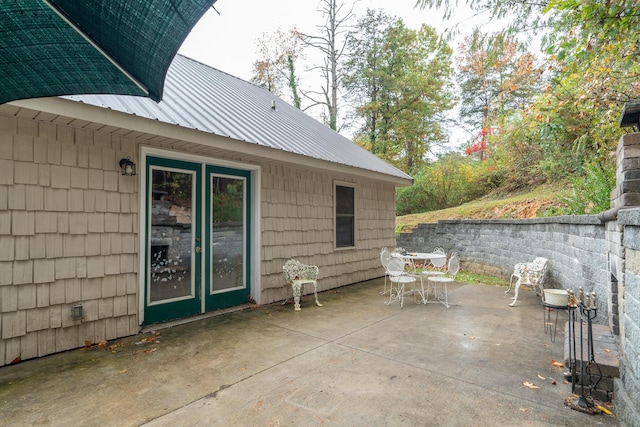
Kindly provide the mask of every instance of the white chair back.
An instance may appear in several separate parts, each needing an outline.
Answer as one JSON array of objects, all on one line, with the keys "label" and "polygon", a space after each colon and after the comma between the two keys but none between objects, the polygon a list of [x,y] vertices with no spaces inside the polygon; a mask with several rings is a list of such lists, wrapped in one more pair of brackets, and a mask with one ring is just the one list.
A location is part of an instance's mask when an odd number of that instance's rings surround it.
[{"label": "white chair back", "polygon": [[[436,269],[441,269],[446,265],[447,259],[446,261],[446,256],[445,257],[432,259],[431,262],[432,266]],[[442,255],[446,255],[446,252],[441,248],[439,247],[434,249],[433,253],[442,254]]]},{"label": "white chair back", "polygon": [[383,248],[381,252],[380,257],[381,263],[385,270],[386,272],[389,263],[392,257],[390,252],[389,252],[387,248]]},{"label": "white chair back", "polygon": [[453,279],[455,279],[455,277],[459,271],[460,265],[459,257],[458,257],[457,253],[453,253],[450,258],[448,266],[448,270],[449,276]]},{"label": "white chair back", "polygon": [[404,269],[405,265],[404,261],[398,258],[391,257],[391,258],[387,267],[387,270],[391,276],[395,276],[396,277],[401,275],[404,273]]}]

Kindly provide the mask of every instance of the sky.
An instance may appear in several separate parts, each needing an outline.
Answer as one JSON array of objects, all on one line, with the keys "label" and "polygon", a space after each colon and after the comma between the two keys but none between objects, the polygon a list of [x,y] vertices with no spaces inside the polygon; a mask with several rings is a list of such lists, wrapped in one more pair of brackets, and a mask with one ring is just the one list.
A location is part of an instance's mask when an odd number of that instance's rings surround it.
[{"label": "sky", "polygon": [[[179,51],[183,55],[245,80],[251,80],[253,63],[257,58],[257,40],[265,33],[273,32],[280,29],[284,32],[295,26],[304,33],[316,34],[319,25],[323,25],[324,19],[320,11],[321,4],[319,0],[218,0],[214,5],[215,9],[210,9],[198,23],[187,38]],[[382,9],[389,15],[400,17],[408,27],[416,29],[425,23],[435,28],[439,34],[455,23],[467,22],[471,12],[458,12],[455,18],[449,21],[443,21],[439,12],[427,9],[421,10],[414,8],[415,0],[361,0],[355,3],[354,14],[362,17],[367,9]],[[465,135],[455,135],[457,140]],[[344,0],[345,5],[352,2]]]}]

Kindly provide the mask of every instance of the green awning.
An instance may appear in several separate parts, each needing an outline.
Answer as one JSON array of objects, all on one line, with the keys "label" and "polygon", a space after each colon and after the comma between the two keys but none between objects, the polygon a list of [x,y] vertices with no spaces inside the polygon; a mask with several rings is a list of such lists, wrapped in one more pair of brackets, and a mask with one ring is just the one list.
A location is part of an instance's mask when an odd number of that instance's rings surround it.
[{"label": "green awning", "polygon": [[0,104],[19,99],[77,94],[121,94],[147,96],[156,101],[162,98],[164,79],[169,66],[181,45],[195,24],[216,0],[1,0],[0,5]]}]

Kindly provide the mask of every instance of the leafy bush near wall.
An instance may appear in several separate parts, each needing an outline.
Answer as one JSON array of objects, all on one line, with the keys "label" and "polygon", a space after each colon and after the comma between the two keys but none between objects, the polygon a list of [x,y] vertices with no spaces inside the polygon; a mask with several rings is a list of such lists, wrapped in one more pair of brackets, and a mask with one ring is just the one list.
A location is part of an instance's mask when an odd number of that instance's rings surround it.
[{"label": "leafy bush near wall", "polygon": [[569,180],[573,190],[571,195],[563,199],[567,206],[563,214],[576,215],[598,213],[605,211],[610,208],[610,194],[616,183],[615,170],[613,166],[607,165],[601,165],[593,162],[585,165],[582,173]]},{"label": "leafy bush near wall", "polygon": [[450,153],[433,163],[423,167],[414,176],[415,182],[413,186],[399,189],[396,198],[397,215],[432,211],[460,205],[483,196],[500,186],[504,177],[504,172],[495,163],[478,161],[456,153]]}]

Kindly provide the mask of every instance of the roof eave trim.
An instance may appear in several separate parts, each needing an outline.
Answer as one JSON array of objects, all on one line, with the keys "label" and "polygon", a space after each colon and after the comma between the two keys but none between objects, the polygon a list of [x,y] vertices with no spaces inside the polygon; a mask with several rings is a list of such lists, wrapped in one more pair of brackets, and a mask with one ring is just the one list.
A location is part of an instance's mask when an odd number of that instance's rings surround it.
[{"label": "roof eave trim", "polygon": [[[148,134],[158,135],[183,141],[260,157],[274,161],[291,163],[331,171],[337,173],[343,173],[391,183],[400,187],[413,185],[413,180],[397,176],[314,158],[291,152],[267,147],[257,144],[207,132],[147,118],[63,98],[53,97],[12,101],[11,105],[18,107],[55,115],[67,117]],[[236,142],[232,147],[228,146],[230,140]]]}]

